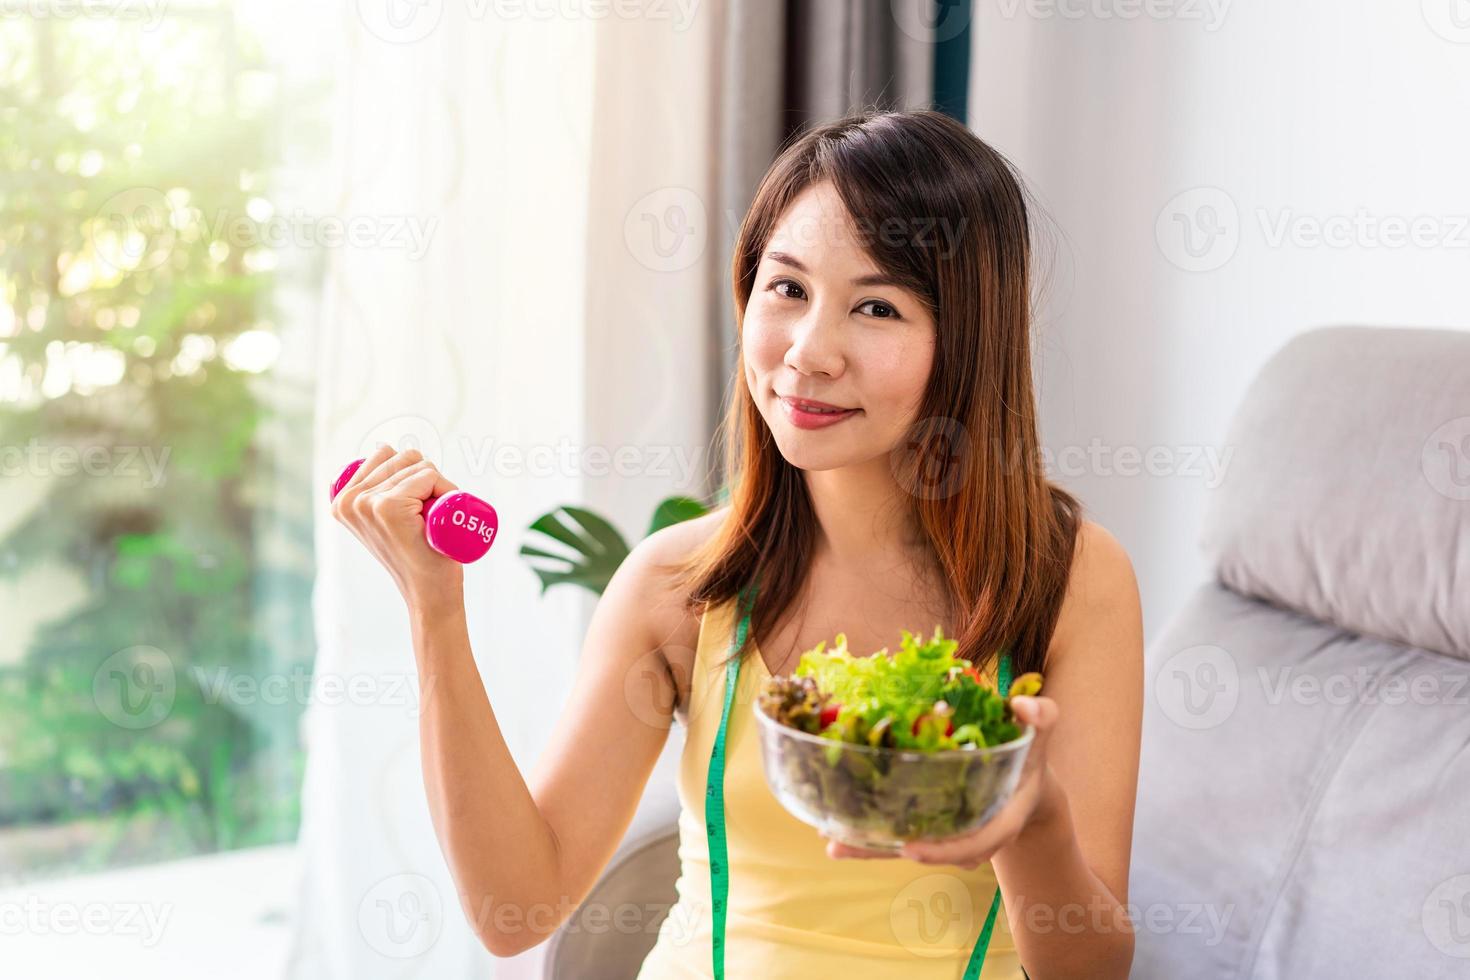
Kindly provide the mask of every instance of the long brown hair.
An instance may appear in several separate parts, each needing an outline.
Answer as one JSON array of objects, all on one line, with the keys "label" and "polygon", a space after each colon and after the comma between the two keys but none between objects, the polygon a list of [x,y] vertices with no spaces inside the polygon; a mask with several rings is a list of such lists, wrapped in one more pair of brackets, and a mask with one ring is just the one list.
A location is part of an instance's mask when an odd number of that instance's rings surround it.
[{"label": "long brown hair", "polygon": [[[1082,511],[1077,500],[1045,479],[1040,453],[1031,365],[1031,243],[1024,183],[1008,161],[953,118],[930,110],[882,112],[869,109],[799,135],[783,149],[761,182],[734,244],[732,282],[739,337],[760,259],[781,216],[796,196],[810,185],[831,180],[857,228],[875,230],[864,242],[875,263],[926,303],[937,324],[935,358],[914,430],[891,458],[895,475],[908,492],[916,524],[936,557],[957,621],[952,628],[962,657],[981,667],[1009,648],[1016,673],[1042,669],[1068,581]],[[749,636],[765,636],[800,593],[812,559],[817,521],[801,472],[783,458],[749,391],[738,358],[723,431],[731,510],[719,531],[682,568],[691,607],[700,610],[736,597],[754,580],[759,583]]]}]

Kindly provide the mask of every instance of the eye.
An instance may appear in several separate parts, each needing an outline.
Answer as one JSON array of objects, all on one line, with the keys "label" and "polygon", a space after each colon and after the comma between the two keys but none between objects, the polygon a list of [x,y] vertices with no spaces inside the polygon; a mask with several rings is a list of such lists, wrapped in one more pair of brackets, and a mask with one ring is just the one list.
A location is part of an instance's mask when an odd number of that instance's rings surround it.
[{"label": "eye", "polygon": [[[767,289],[786,299],[799,300],[806,298],[804,286],[788,278],[779,278],[771,282]],[[885,301],[874,299],[859,304],[858,309],[877,319],[902,319],[897,309]]]},{"label": "eye", "polygon": [[898,311],[893,307],[885,302],[880,300],[869,300],[859,305],[859,310],[870,307],[873,308],[869,315],[882,319],[893,318],[900,318]]},{"label": "eye", "polygon": [[[777,279],[772,282],[768,288],[779,296],[790,299],[799,299],[804,298],[804,291],[800,284],[790,279]],[[786,285],[797,291],[801,295],[794,295],[783,290]]]}]

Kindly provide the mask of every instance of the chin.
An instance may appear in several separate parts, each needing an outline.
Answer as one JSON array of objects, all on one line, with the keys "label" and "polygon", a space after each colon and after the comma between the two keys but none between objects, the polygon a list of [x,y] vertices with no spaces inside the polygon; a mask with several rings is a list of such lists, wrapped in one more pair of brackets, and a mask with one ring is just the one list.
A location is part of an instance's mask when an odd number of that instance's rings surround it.
[{"label": "chin", "polygon": [[849,454],[840,454],[829,451],[815,450],[805,447],[789,447],[778,440],[777,444],[783,458],[791,465],[799,470],[813,472],[840,469],[858,461],[856,457]]},{"label": "chin", "polygon": [[821,471],[838,469],[866,461],[878,454],[875,450],[866,451],[844,433],[826,430],[802,430],[783,419],[765,419],[779,451],[787,463],[803,471]]}]

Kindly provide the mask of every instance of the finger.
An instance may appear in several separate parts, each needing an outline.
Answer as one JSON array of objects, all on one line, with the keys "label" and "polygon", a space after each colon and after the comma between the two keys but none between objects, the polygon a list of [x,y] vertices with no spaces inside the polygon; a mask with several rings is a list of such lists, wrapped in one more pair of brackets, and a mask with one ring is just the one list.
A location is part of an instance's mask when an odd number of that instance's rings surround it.
[{"label": "finger", "polygon": [[1030,776],[1047,765],[1047,752],[1050,738],[1059,716],[1059,709],[1054,700],[1046,697],[1018,697],[1011,699],[1012,712],[1019,722],[1033,727],[1033,740],[1027,752],[1022,772]]},{"label": "finger", "polygon": [[934,841],[918,841],[906,843],[900,852],[900,856],[927,864],[950,864],[973,868],[987,860],[997,849],[1002,836],[996,824],[1000,822],[998,818],[976,832],[948,840]]},{"label": "finger", "polygon": [[458,489],[457,485],[450,481],[431,464],[426,463],[423,467],[404,472],[396,478],[393,487],[386,487],[382,492],[405,497],[411,497],[423,501],[433,497],[438,497]]},{"label": "finger", "polygon": [[1041,696],[1015,696],[1009,701],[1013,714],[1021,723],[1031,726],[1035,731],[1035,742],[1032,748],[1032,752],[1051,735],[1059,717],[1059,707],[1052,698]]},{"label": "finger", "polygon": [[393,448],[387,444],[382,444],[369,455],[362,462],[340,491],[339,495],[362,484],[367,476],[373,469],[393,455]]},{"label": "finger", "polygon": [[[393,454],[375,466],[359,486],[359,491],[366,492],[378,486],[392,475],[423,460],[422,453],[416,449],[408,449]],[[368,469],[366,462],[361,469]]]},{"label": "finger", "polygon": [[435,469],[434,464],[428,460],[421,460],[392,473],[380,483],[368,491],[376,495],[386,495],[391,493],[402,483],[427,469]]},{"label": "finger", "polygon": [[1026,723],[1041,728],[1049,728],[1054,725],[1059,715],[1059,709],[1054,699],[1044,696],[1018,695],[1009,699],[1013,712]]},{"label": "finger", "polygon": [[830,858],[839,859],[891,859],[898,856],[895,852],[872,850],[848,845],[844,843],[829,839],[827,845],[827,854]]}]

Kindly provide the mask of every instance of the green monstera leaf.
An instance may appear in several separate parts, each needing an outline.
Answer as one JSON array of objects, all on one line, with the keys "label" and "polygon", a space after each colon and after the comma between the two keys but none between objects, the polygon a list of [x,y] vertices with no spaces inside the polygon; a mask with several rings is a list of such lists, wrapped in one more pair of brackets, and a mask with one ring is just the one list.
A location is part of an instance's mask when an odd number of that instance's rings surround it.
[{"label": "green monstera leaf", "polygon": [[664,528],[706,514],[708,509],[701,502],[693,498],[682,496],[672,496],[661,501],[656,507],[647,534],[650,535]]},{"label": "green monstera leaf", "polygon": [[555,551],[527,544],[520,549],[520,554],[527,558],[541,582],[543,593],[553,585],[567,583],[582,586],[600,595],[617,568],[630,552],[622,536],[607,520],[594,513],[579,507],[562,506],[541,516],[528,529],[543,535],[563,548]]},{"label": "green monstera leaf", "polygon": [[[557,508],[539,517],[528,529],[548,539],[543,546],[523,545],[520,551],[540,580],[543,593],[553,585],[568,584],[580,586],[600,595],[630,550],[624,538],[607,519],[587,509],[568,505]],[[708,509],[695,498],[674,496],[663,500],[656,506],[647,534],[652,534],[663,528],[704,514]]]}]

